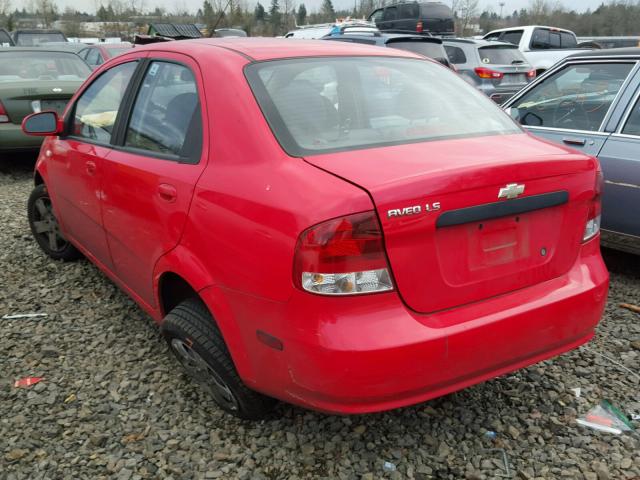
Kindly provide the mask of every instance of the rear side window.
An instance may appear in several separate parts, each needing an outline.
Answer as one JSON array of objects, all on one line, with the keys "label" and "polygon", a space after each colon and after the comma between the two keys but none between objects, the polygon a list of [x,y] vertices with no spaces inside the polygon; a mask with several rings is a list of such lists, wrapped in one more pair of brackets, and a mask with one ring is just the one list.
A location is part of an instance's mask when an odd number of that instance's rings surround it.
[{"label": "rear side window", "polygon": [[514,44],[515,45],[519,45],[523,34],[523,30],[519,30],[515,31],[509,31],[504,33],[500,40],[505,42]]},{"label": "rear side window", "polygon": [[89,65],[94,66],[100,65],[102,63],[102,59],[100,53],[97,48],[91,48],[93,49],[89,49],[89,51],[87,55],[86,56],[86,61]]},{"label": "rear side window", "polygon": [[434,18],[439,19],[452,18],[453,14],[452,10],[446,5],[442,4],[428,2],[421,4],[421,18]]},{"label": "rear side window", "polygon": [[397,18],[397,7],[390,7],[385,9],[384,14],[384,18],[383,18],[385,21],[390,20],[396,20]]},{"label": "rear side window", "polygon": [[419,15],[419,7],[417,3],[411,4],[403,4],[399,5],[399,11],[398,18],[403,19],[417,19]]},{"label": "rear side window", "polygon": [[549,30],[545,29],[535,29],[533,33],[530,48],[533,49],[547,49],[551,48],[550,41]]},{"label": "rear side window", "polygon": [[453,64],[462,64],[467,63],[466,56],[462,48],[450,45],[445,45],[445,49],[450,62]]},{"label": "rear side window", "polygon": [[279,142],[290,155],[301,156],[324,152],[350,150],[439,139],[515,133],[521,131],[493,102],[457,75],[431,62],[417,59],[373,57],[330,57],[311,59],[294,59],[252,63],[245,68],[247,78],[265,116]]},{"label": "rear side window", "polygon": [[629,135],[640,136],[640,100],[638,100],[634,106],[623,129],[621,133]]},{"label": "rear side window", "polygon": [[130,62],[113,67],[102,74],[83,92],[75,104],[72,129],[71,135],[106,144],[110,143],[113,130],[123,97],[138,63],[136,62]]},{"label": "rear side window", "polygon": [[517,118],[523,125],[590,131],[598,131],[614,99],[633,67],[633,63],[594,63],[569,65],[553,74],[537,85],[515,103]]},{"label": "rear side window", "polygon": [[480,60],[483,64],[509,65],[513,65],[525,63],[525,59],[521,52],[516,48],[492,46],[490,47],[482,47],[478,49]]},{"label": "rear side window", "polygon": [[201,141],[201,116],[196,81],[190,69],[183,65],[159,61],[154,61],[150,63],[135,101],[126,133],[125,146],[160,154],[186,158],[197,161],[199,157]]}]

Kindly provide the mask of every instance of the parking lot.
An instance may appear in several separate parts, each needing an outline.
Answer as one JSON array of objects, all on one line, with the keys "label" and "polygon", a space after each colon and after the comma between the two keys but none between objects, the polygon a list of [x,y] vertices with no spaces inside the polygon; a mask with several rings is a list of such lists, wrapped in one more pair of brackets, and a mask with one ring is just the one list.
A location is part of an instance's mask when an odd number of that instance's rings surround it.
[{"label": "parking lot", "polygon": [[[620,302],[640,304],[640,265],[637,257],[606,251],[611,277],[609,301],[593,342],[557,358],[420,405],[379,414],[343,417],[321,414],[280,404],[271,419],[251,424],[223,413],[179,369],[150,318],[89,262],[57,263],[43,255],[29,232],[24,208],[32,185],[33,157],[22,156],[4,160],[0,166],[0,314],[47,313],[47,317],[2,320],[0,395],[0,479],[195,478],[353,478],[486,479],[506,476],[502,453],[506,454],[511,478],[628,479],[640,477],[640,438],[636,432],[615,436],[578,426],[575,419],[606,398],[627,413],[640,413],[640,316],[619,307]],[[12,388],[15,380],[25,377],[44,377],[41,382],[27,389]]]}]

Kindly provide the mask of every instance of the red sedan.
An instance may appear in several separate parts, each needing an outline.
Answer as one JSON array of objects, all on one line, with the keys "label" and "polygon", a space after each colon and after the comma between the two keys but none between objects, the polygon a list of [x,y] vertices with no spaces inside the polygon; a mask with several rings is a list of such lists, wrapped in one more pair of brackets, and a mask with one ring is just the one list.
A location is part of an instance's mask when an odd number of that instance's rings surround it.
[{"label": "red sedan", "polygon": [[389,409],[425,401],[566,352],[590,340],[601,316],[607,294],[608,275],[599,251],[601,173],[596,159],[529,136],[486,97],[442,65],[405,51],[340,43],[267,39],[208,39],[150,45],[127,52],[97,70],[71,100],[61,120],[52,111],[32,115],[23,122],[24,131],[46,136],[36,167],[35,188],[28,202],[29,222],[38,244],[52,258],[70,260],[84,254],[142,306],[159,324],[163,335],[185,369],[209,390],[221,408],[247,419],[265,415],[275,398],[326,412],[359,413]]},{"label": "red sedan", "polygon": [[90,67],[94,69],[101,65],[110,59],[126,52],[133,48],[132,44],[128,42],[121,43],[101,43],[88,46],[77,53]]}]

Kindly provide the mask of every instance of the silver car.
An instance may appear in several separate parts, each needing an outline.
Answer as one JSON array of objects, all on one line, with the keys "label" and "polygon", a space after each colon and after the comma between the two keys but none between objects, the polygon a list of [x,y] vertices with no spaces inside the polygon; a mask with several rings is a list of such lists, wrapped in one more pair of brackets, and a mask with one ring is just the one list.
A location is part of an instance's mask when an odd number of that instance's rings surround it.
[{"label": "silver car", "polygon": [[509,43],[492,41],[469,39],[444,39],[443,43],[450,61],[461,76],[488,96],[497,103],[503,103],[535,78],[536,72],[515,45]]}]

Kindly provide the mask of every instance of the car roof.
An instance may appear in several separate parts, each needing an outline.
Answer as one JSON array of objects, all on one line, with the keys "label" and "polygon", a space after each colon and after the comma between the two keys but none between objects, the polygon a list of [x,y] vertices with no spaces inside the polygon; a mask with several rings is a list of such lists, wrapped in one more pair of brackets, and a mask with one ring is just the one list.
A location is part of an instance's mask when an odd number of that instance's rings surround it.
[{"label": "car roof", "polygon": [[201,54],[207,55],[213,48],[234,52],[252,61],[272,60],[299,57],[344,56],[378,56],[401,57],[424,59],[424,57],[407,51],[343,42],[337,42],[299,39],[248,37],[228,38],[213,38],[175,41],[149,44],[135,48],[134,51],[150,51],[157,50],[191,54],[196,57]]},{"label": "car roof", "polygon": [[495,29],[487,33],[485,36],[492,33],[499,32],[504,32],[518,30],[523,30],[526,28],[538,28],[554,30],[570,33],[574,33],[570,30],[557,27],[544,25],[524,25],[520,26],[510,27]]},{"label": "car roof", "polygon": [[586,57],[586,58],[597,57],[609,57],[613,58],[626,57],[640,57],[640,48],[636,47],[628,47],[626,48],[603,49],[593,50],[586,50],[582,52],[575,53],[567,57],[572,59]]}]

